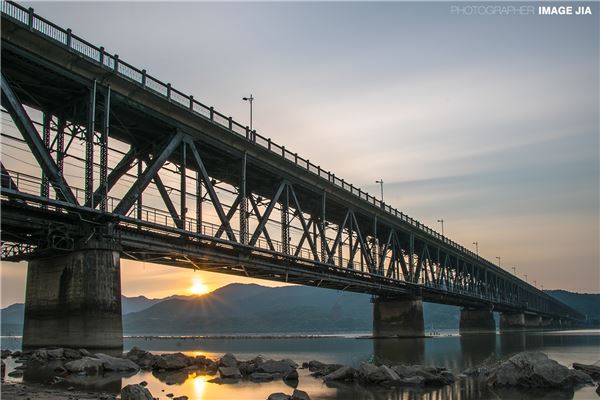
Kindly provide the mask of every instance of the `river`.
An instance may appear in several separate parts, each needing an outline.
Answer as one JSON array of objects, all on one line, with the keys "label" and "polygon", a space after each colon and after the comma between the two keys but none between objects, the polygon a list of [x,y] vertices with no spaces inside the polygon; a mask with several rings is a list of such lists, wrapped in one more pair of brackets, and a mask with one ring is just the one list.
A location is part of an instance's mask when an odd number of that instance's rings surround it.
[{"label": "river", "polygon": [[[501,359],[523,350],[539,350],[564,365],[570,366],[574,362],[590,364],[600,361],[600,330],[573,330],[518,333],[498,335],[473,335],[462,337],[453,332],[441,332],[437,336],[421,339],[371,339],[355,334],[313,337],[255,337],[233,338],[218,337],[204,338],[171,337],[153,338],[125,337],[125,352],[135,346],[156,353],[175,352],[179,351],[191,355],[203,355],[215,359],[230,351],[240,360],[249,359],[261,354],[265,358],[281,359],[288,358],[300,364],[313,359],[325,362],[358,365],[362,362],[375,360],[391,364],[421,364],[446,367],[456,374],[480,365],[488,360]],[[326,386],[320,379],[312,378],[307,369],[300,369],[299,389],[306,391],[312,399],[369,400],[432,399],[439,400],[512,399],[598,399],[593,386],[579,388],[575,391],[540,391],[490,388],[472,379],[463,379],[450,386],[438,389],[420,389],[412,388],[394,389],[370,388],[344,384]],[[235,384],[218,384],[209,382],[214,376],[190,374],[181,372],[162,374],[143,371],[131,376],[110,374],[94,379],[79,376],[64,384],[87,390],[100,390],[116,393],[125,385],[145,381],[155,397],[166,398],[166,394],[185,395],[191,400],[219,400],[228,399],[264,400],[273,392],[290,393],[294,390],[282,381],[263,383],[244,382]],[[2,337],[2,348],[20,349],[20,337]],[[30,376],[26,375],[23,379],[37,382],[49,379],[53,376]],[[13,360],[7,359],[8,372],[14,368]],[[7,378],[18,382],[22,378]]]}]

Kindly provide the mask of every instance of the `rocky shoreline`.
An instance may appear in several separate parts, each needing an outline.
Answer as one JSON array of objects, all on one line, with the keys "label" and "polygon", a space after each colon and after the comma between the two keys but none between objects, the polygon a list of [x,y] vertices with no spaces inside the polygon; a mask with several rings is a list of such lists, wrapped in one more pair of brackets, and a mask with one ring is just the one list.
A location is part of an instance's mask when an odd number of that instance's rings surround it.
[{"label": "rocky shoreline", "polygon": [[[2,395],[4,399],[19,399],[25,395],[31,399],[49,399],[68,398],[110,400],[152,400],[157,398],[146,387],[145,382],[125,386],[117,397],[114,393],[81,392],[72,387],[61,388],[53,386],[58,383],[70,382],[74,377],[78,379],[116,373],[133,375],[140,370],[152,371],[155,376],[169,385],[183,383],[192,372],[215,376],[207,382],[219,384],[234,384],[241,381],[266,382],[281,380],[293,388],[298,386],[299,374],[297,369],[308,369],[310,375],[321,380],[328,386],[343,383],[390,388],[405,387],[424,388],[441,387],[452,384],[458,380],[470,378],[477,379],[490,386],[541,389],[571,389],[584,385],[590,385],[600,379],[600,366],[574,363],[573,369],[563,366],[540,352],[527,352],[519,353],[502,362],[496,362],[456,375],[445,368],[417,365],[392,365],[363,363],[356,367],[338,364],[328,364],[313,360],[300,365],[290,359],[272,360],[258,356],[248,360],[239,360],[229,352],[219,359],[212,360],[204,356],[190,356],[180,353],[156,354],[134,347],[120,358],[101,353],[93,354],[84,349],[52,348],[26,352],[2,350]],[[52,378],[48,385],[35,385],[4,382],[6,370],[4,360],[9,357],[18,365],[7,376],[20,378],[26,370],[41,369],[49,372]],[[309,400],[311,395],[295,388],[291,394],[273,392],[267,400]],[[187,396],[176,396],[169,394],[173,400],[187,400]]]}]

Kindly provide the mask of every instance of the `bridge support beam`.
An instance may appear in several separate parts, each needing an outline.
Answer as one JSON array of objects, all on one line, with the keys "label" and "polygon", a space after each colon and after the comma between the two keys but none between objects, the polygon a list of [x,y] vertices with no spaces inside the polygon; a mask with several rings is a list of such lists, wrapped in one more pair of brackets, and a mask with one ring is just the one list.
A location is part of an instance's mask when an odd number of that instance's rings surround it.
[{"label": "bridge support beam", "polygon": [[461,335],[472,333],[495,333],[496,329],[495,321],[493,317],[493,313],[491,309],[483,308],[462,308],[460,315],[459,331]]},{"label": "bridge support beam", "polygon": [[540,326],[544,329],[554,329],[555,327],[555,321],[553,318],[549,317],[542,317]]},{"label": "bridge support beam", "polygon": [[525,328],[529,330],[530,329],[537,329],[541,328],[542,317],[539,315],[535,315],[525,314]]},{"label": "bridge support beam", "polygon": [[373,299],[373,337],[424,337],[424,332],[423,305],[422,298],[418,297],[392,298],[378,297]]},{"label": "bridge support beam", "polygon": [[91,240],[85,245],[67,254],[33,260],[28,264],[23,341],[23,349],[32,349],[51,346],[122,351],[123,344],[121,311],[120,256],[117,248],[109,243]]},{"label": "bridge support beam", "polygon": [[500,331],[503,332],[517,331],[521,331],[525,329],[525,315],[522,313],[515,313],[503,312],[500,317]]}]

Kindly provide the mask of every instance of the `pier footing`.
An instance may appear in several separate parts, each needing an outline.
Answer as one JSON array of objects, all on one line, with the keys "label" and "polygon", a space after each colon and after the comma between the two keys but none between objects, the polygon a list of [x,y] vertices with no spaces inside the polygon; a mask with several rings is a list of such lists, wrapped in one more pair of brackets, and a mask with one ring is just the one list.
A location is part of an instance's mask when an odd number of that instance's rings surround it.
[{"label": "pier footing", "polygon": [[459,332],[460,334],[481,333],[496,333],[496,324],[493,317],[493,313],[491,309],[477,308],[462,308],[460,315]]},{"label": "pier footing", "polygon": [[119,250],[112,244],[92,240],[83,247],[62,255],[32,260],[28,265],[23,336],[23,349],[31,349],[50,346],[95,349],[123,349],[121,309],[120,265]]},{"label": "pier footing", "polygon": [[373,300],[373,337],[424,337],[423,303],[421,298],[417,297],[389,298],[378,297]]}]

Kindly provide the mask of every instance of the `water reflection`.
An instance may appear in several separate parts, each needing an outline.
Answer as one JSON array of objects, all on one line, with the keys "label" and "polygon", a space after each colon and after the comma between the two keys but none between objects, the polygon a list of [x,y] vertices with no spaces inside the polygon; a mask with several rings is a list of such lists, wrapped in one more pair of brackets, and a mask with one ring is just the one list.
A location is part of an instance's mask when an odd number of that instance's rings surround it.
[{"label": "water reflection", "polygon": [[[241,360],[250,359],[260,354],[266,358],[280,359],[289,358],[299,363],[314,359],[357,366],[363,361],[374,360],[391,364],[421,364],[447,367],[457,375],[468,368],[477,367],[490,358],[503,358],[524,350],[541,350],[564,365],[576,362],[591,364],[600,359],[600,330],[576,333],[570,332],[515,332],[499,335],[478,335],[437,337],[424,339],[381,339],[373,340],[349,338],[287,339],[210,339],[190,340],[178,338],[153,340],[126,339],[126,350],[134,345],[157,353],[181,351],[189,355],[203,355],[215,359],[227,352],[232,352]],[[147,380],[149,390],[157,397],[164,398],[167,393],[176,396],[186,395],[192,400],[216,400],[227,399],[264,400],[272,392],[292,393],[292,389],[281,380],[265,383],[245,381],[235,384],[218,384],[210,382],[215,376],[205,375],[203,371],[190,370],[166,372],[142,371],[134,375],[107,374],[90,377],[74,375],[58,385],[65,387],[72,386],[88,390],[118,393],[122,386]],[[527,400],[540,399],[579,399],[596,398],[593,387],[585,387],[574,391],[537,391],[500,388],[490,389],[485,383],[470,379],[463,379],[450,386],[430,389],[408,388],[389,389],[378,387],[365,387],[353,384],[324,384],[321,380],[311,377],[308,370],[301,369],[298,388],[309,393],[313,400],[460,400],[515,398]],[[23,379],[28,382],[49,382],[56,374],[51,368],[36,370],[26,370]],[[15,367],[12,361],[9,369]]]}]

